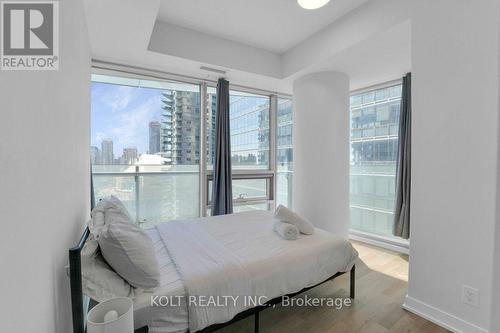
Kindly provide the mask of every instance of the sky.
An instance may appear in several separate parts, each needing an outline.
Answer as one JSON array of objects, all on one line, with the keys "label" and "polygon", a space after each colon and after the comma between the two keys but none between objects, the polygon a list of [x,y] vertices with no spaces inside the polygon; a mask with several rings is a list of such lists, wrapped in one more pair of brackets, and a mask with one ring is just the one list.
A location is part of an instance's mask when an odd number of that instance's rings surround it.
[{"label": "sky", "polygon": [[91,111],[91,145],[101,149],[101,141],[104,139],[112,139],[114,146],[114,157],[122,156],[123,148],[136,147],[139,153],[145,153],[149,148],[149,121],[160,121],[161,109],[162,89],[142,88],[96,82],[92,82]]}]

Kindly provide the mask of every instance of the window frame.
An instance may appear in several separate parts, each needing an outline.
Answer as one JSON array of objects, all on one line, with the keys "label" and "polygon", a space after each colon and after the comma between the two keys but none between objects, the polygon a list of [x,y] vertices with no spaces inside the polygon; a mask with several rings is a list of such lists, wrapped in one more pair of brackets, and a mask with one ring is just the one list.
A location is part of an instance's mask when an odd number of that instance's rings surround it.
[{"label": "window frame", "polygon": [[[278,98],[285,98],[292,99],[291,95],[273,93],[269,91],[265,94],[263,90],[258,90],[251,88],[230,84],[230,91],[235,91],[263,96],[267,96],[270,100],[269,115],[269,164],[267,169],[247,169],[239,168],[232,171],[232,179],[268,179],[267,197],[242,199],[233,199],[233,205],[260,204],[267,204],[274,208],[276,207],[276,195],[277,179],[276,160],[277,142],[276,138],[277,130],[277,104]],[[213,170],[207,170],[206,157],[205,155],[203,161],[204,165],[203,167],[205,174],[203,188],[203,203],[201,208],[202,212],[202,217],[207,215],[207,211],[213,206],[209,198],[209,182],[213,180]],[[202,125],[205,130],[200,147],[205,153],[207,148],[206,136],[207,132],[205,118]],[[205,93],[203,106],[206,111],[206,94],[207,88],[215,89],[217,85],[205,83]]]},{"label": "window frame", "polygon": [[[137,79],[174,82],[198,85],[200,90],[200,113],[204,116],[200,116],[199,190],[199,217],[207,216],[207,212],[211,205],[209,201],[208,190],[209,183],[213,178],[213,171],[207,169],[207,124],[206,120],[207,100],[207,89],[212,88],[216,88],[216,81],[212,80],[137,67],[92,60],[92,74],[98,74]],[[268,169],[237,169],[232,171],[233,179],[268,179],[267,197],[263,198],[259,198],[237,199],[233,200],[234,205],[239,206],[249,204],[261,204],[266,203],[272,208],[276,208],[277,172],[276,164],[277,152],[277,116],[278,98],[288,99],[293,101],[293,96],[289,94],[232,84],[230,82],[230,90],[246,93],[259,95],[268,97],[270,101],[269,114],[269,165]]]},{"label": "window frame", "polygon": [[[372,233],[355,229],[349,226],[349,237],[352,239],[375,245],[408,254],[409,252],[409,241],[401,238],[382,235]],[[370,92],[399,85],[402,85],[403,79],[397,79],[395,80],[391,80],[368,86],[362,88],[351,90],[349,94],[349,101],[350,101],[353,96]],[[349,104],[349,118],[351,118],[352,109],[350,103]],[[375,100],[367,105],[374,105],[378,104]],[[366,104],[362,107],[355,106],[354,109],[361,109],[366,106]],[[349,149],[351,149],[351,136],[349,139]],[[351,177],[351,173],[349,170],[349,178]],[[349,207],[352,206],[349,199]],[[350,132],[353,129],[349,128]],[[371,209],[375,211],[378,209]]]}]

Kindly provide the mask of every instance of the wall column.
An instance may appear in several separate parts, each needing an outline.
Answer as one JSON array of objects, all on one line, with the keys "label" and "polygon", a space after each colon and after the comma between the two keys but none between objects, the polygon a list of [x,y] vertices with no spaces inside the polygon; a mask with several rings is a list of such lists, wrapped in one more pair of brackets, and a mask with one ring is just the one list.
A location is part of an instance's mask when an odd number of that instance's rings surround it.
[{"label": "wall column", "polygon": [[316,226],[346,236],[349,223],[349,77],[342,73],[328,71],[310,74],[296,80],[293,87],[294,101],[294,176],[293,195],[294,209],[301,215],[307,218]]}]

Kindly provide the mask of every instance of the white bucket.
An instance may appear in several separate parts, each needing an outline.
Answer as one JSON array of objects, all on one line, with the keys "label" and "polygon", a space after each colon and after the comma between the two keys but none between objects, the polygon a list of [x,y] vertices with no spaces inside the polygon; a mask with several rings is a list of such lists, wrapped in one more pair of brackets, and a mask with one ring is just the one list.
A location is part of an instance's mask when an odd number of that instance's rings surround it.
[{"label": "white bucket", "polygon": [[[131,299],[123,297],[124,298],[114,298],[98,304],[88,313],[87,322],[87,333],[134,333],[133,308],[133,303]],[[105,316],[111,311],[116,311],[114,318],[107,321],[105,321]]]}]

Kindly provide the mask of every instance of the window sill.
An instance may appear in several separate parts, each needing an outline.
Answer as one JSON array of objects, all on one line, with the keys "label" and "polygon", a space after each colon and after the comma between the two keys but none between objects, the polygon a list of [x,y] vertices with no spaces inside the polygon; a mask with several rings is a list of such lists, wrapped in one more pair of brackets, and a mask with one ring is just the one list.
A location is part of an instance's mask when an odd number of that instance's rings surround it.
[{"label": "window sill", "polygon": [[377,246],[382,248],[409,255],[409,241],[399,238],[386,237],[374,234],[359,231],[350,229],[349,232],[349,239],[350,239]]}]

